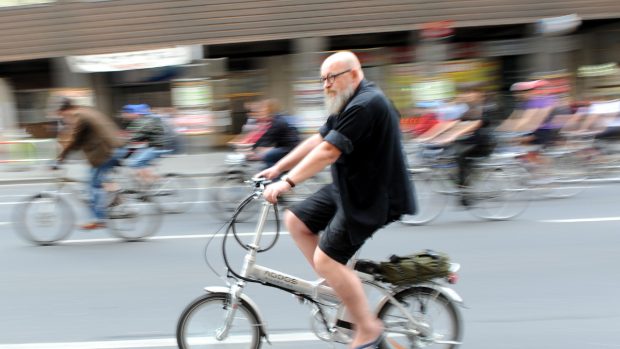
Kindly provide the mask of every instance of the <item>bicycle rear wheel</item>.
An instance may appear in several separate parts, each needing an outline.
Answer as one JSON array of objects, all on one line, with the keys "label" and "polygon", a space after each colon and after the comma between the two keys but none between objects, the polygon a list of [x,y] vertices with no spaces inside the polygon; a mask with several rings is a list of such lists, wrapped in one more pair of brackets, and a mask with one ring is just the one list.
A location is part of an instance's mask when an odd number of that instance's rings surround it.
[{"label": "bicycle rear wheel", "polygon": [[408,225],[423,225],[432,221],[438,217],[447,205],[448,197],[446,190],[444,181],[440,179],[433,179],[431,171],[427,173],[412,174],[411,177],[413,188],[414,197],[416,201],[417,212],[412,215],[403,215],[400,220],[401,223]]},{"label": "bicycle rear wheel", "polygon": [[474,178],[471,182],[471,187],[465,192],[471,204],[470,212],[474,215],[480,218],[490,220],[506,220],[514,218],[523,212],[529,204],[530,194],[524,182],[528,175],[526,170],[519,166],[506,166],[502,167],[486,167],[477,169]]},{"label": "bicycle rear wheel", "polygon": [[15,229],[21,237],[32,243],[40,245],[51,245],[66,238],[72,232],[75,221],[75,215],[68,201],[58,194],[52,193],[40,193],[30,198],[16,207],[13,221]]},{"label": "bicycle rear wheel", "polygon": [[[416,326],[411,323],[398,307],[390,302],[386,303],[379,311],[378,316],[384,323],[387,346],[382,344],[381,349],[394,348],[438,348],[453,349],[458,347],[462,339],[462,324],[460,312],[453,302],[437,291],[427,287],[412,286],[397,293],[394,297],[420,325]],[[422,331],[419,335],[415,335],[418,331]]]},{"label": "bicycle rear wheel", "polygon": [[151,196],[158,202],[165,213],[171,213],[175,214],[187,212],[196,202],[198,195],[198,186],[196,180],[190,177],[178,174],[169,173],[164,176],[152,191]]},{"label": "bicycle rear wheel", "polygon": [[[211,348],[225,348],[240,347],[254,349],[259,349],[261,345],[261,325],[255,312],[250,306],[241,300],[235,307],[229,303],[230,295],[226,293],[209,293],[196,299],[184,309],[178,321],[176,334],[178,347],[182,349]],[[225,320],[231,313],[235,312],[229,327],[225,329]]]},{"label": "bicycle rear wheel", "polygon": [[158,203],[152,200],[152,198],[142,193],[126,190],[122,190],[121,192],[114,194],[118,196],[113,198],[112,202],[108,208],[108,222],[112,234],[127,241],[137,241],[153,235],[158,231],[162,221],[162,211]]}]

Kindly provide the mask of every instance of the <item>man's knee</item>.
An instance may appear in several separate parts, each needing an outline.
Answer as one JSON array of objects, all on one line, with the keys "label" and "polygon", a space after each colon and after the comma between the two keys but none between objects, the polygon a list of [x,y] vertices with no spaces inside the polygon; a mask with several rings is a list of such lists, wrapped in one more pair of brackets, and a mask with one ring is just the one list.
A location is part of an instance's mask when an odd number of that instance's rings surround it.
[{"label": "man's knee", "polygon": [[317,248],[314,254],[313,259],[313,264],[316,270],[319,274],[323,276],[330,272],[335,270],[339,268],[342,264],[337,261],[329,256],[319,248]]},{"label": "man's knee", "polygon": [[284,214],[284,222],[289,232],[294,235],[308,235],[313,233],[296,215],[289,210],[286,210]]}]

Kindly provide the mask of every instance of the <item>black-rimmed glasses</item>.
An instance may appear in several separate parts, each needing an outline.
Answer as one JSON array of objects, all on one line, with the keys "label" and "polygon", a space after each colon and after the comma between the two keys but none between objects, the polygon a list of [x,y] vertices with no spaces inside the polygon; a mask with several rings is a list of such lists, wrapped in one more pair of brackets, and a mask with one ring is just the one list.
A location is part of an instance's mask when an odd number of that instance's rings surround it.
[{"label": "black-rimmed glasses", "polygon": [[320,77],[319,81],[323,84],[327,81],[329,84],[333,84],[335,80],[338,76],[342,75],[351,71],[353,69],[347,69],[347,70],[334,74],[329,74],[325,77]]}]

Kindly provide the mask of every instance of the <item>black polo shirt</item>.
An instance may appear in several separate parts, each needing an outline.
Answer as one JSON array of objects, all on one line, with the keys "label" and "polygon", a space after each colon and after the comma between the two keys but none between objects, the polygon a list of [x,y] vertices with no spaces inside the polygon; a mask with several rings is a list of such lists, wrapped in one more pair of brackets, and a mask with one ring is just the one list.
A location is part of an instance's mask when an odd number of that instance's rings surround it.
[{"label": "black polo shirt", "polygon": [[353,232],[357,230],[375,230],[390,222],[399,219],[402,214],[415,214],[415,205],[412,188],[402,147],[398,112],[375,84],[363,80],[341,113],[329,116],[326,122],[320,129],[320,133],[324,140],[337,147],[342,153],[340,157],[331,167],[334,184],[338,192],[347,223],[347,227]]}]

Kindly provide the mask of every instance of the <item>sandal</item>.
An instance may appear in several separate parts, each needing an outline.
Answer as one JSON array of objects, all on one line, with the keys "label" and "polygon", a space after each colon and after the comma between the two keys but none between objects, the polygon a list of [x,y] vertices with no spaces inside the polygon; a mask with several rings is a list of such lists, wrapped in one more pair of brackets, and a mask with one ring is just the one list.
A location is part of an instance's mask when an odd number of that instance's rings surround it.
[{"label": "sandal", "polygon": [[354,348],[352,349],[374,349],[379,348],[380,344],[381,345],[385,338],[385,334],[382,332],[376,339],[370,342],[361,345]]}]

